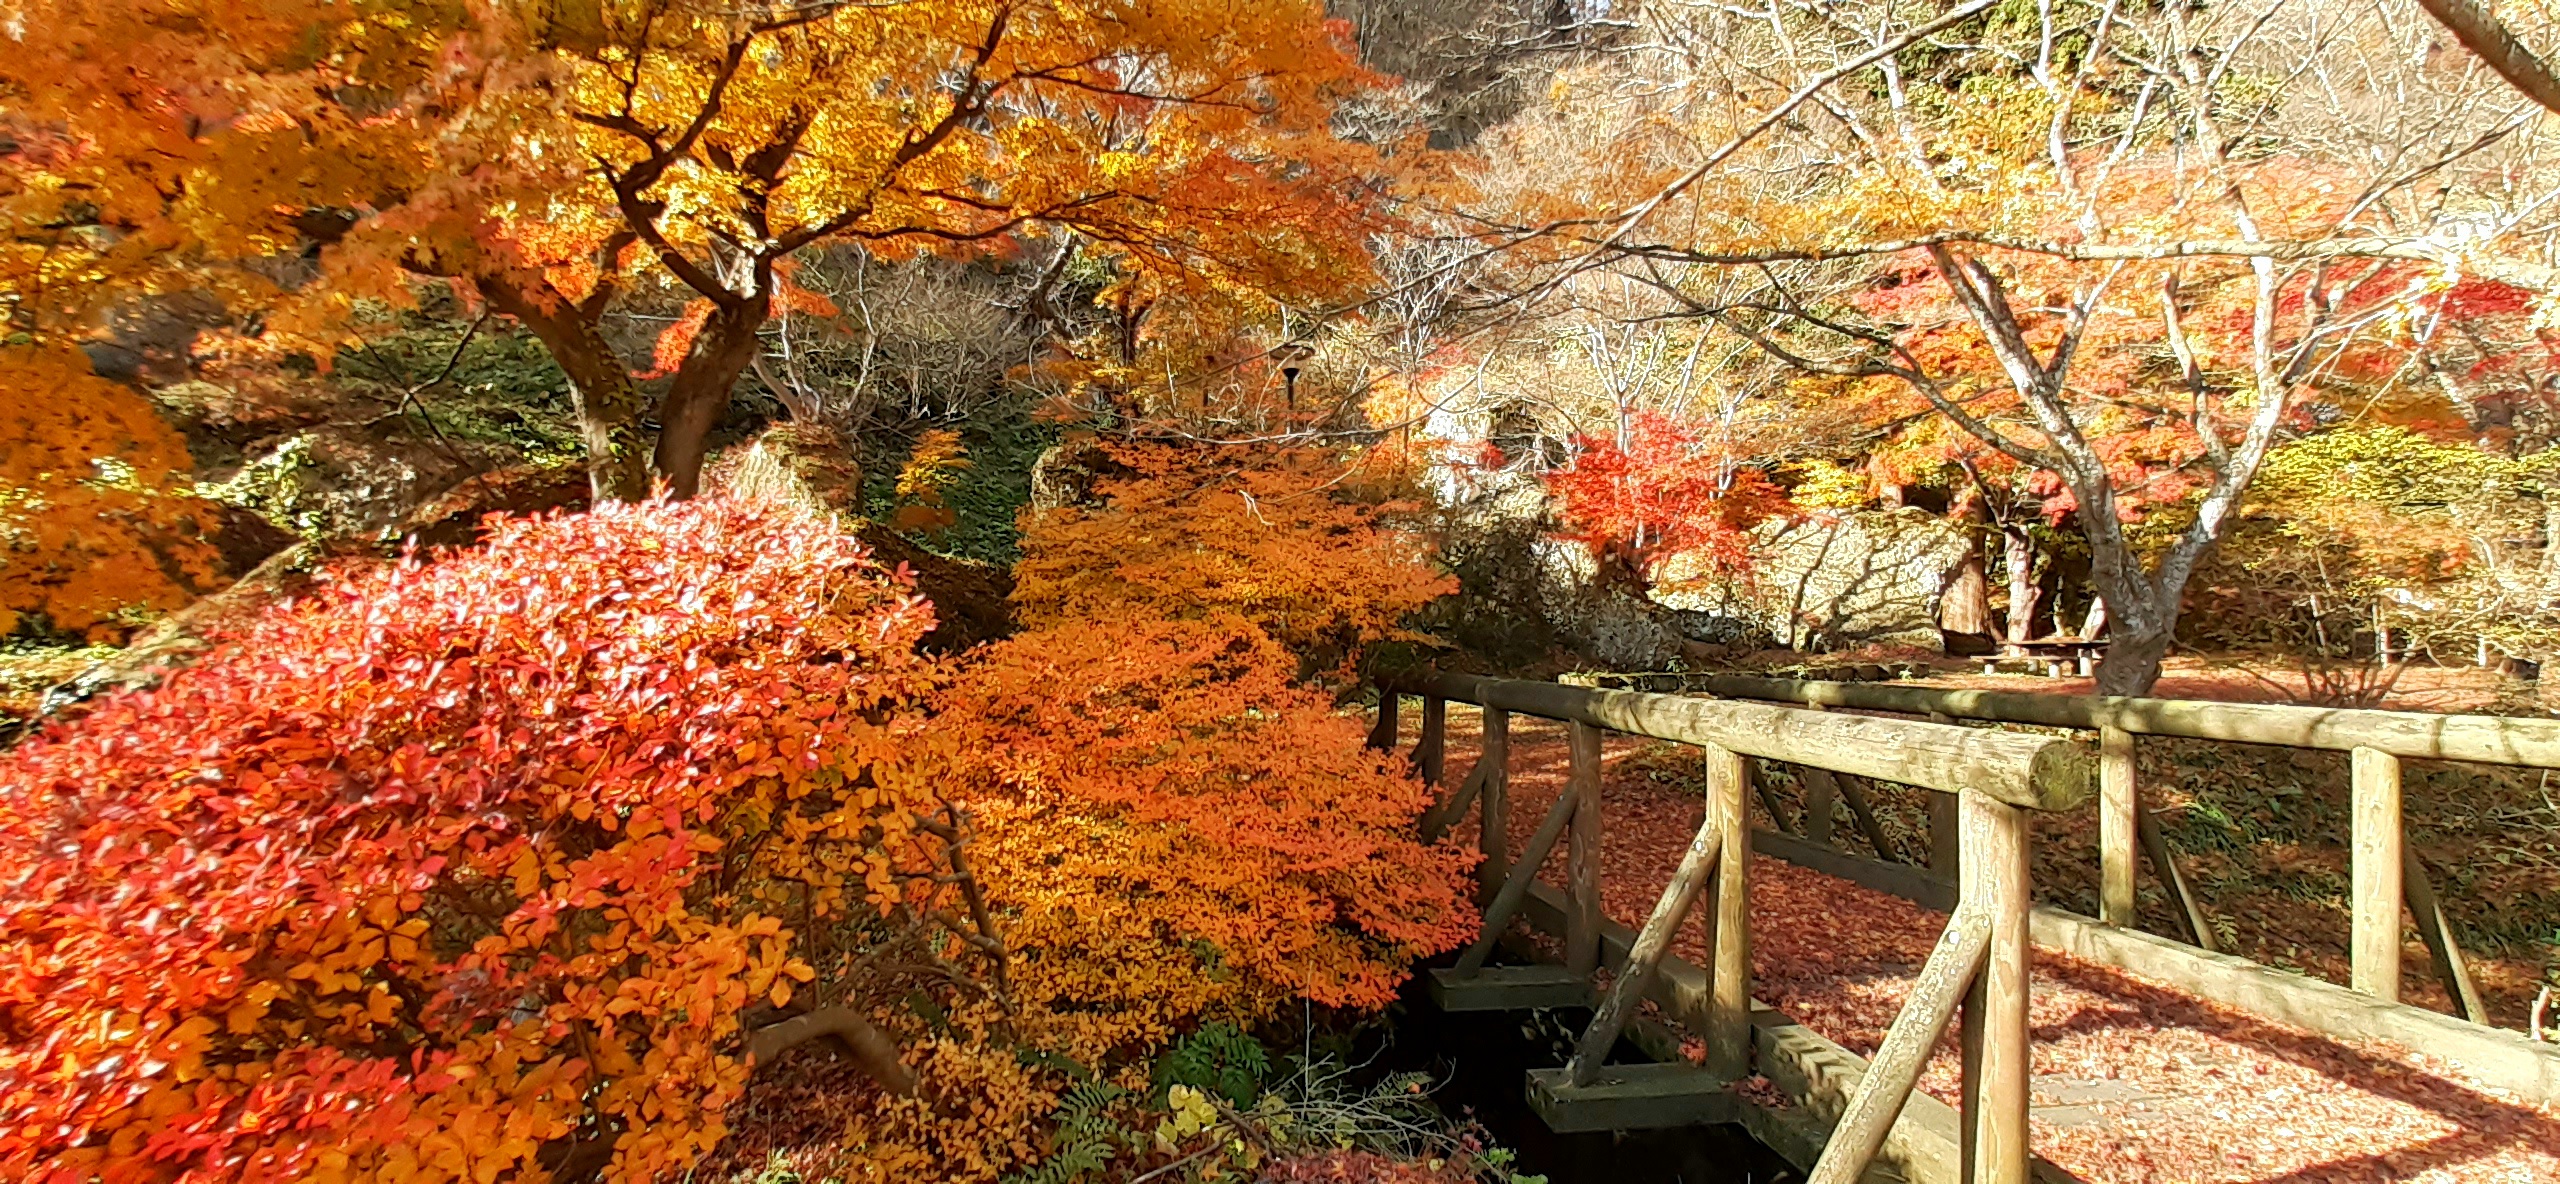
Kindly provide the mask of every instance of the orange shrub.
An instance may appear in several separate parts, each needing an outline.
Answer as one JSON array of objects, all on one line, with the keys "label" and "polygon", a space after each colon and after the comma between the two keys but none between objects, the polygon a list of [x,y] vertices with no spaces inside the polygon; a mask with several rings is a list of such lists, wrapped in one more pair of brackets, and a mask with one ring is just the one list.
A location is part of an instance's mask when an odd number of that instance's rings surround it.
[{"label": "orange shrub", "polygon": [[897,709],[924,690],[931,670],[912,652],[931,612],[845,535],[798,511],[707,502],[610,506],[587,515],[492,524],[488,544],[430,565],[401,564],[339,575],[153,691],[112,697],[0,758],[0,1179],[53,1182],[534,1179],[573,1148],[610,1145],[609,1178],[638,1182],[683,1165],[723,1136],[721,1110],[742,1086],[741,1011],[785,999],[894,904],[937,908],[914,818],[937,800],[903,755]]},{"label": "orange shrub", "polygon": [[1396,758],[1363,747],[1360,722],[1335,712],[1327,695],[1293,681],[1291,656],[1248,622],[1224,615],[1201,621],[1090,621],[982,648],[941,698],[942,718],[956,732],[954,793],[973,805],[984,842],[1007,857],[990,861],[990,890],[1009,909],[1008,936],[1025,953],[1016,988],[1023,1001],[1096,1017],[1084,1050],[1135,1035],[1162,1038],[1189,1017],[1223,1008],[1251,1012],[1299,995],[1327,1005],[1374,1008],[1391,1001],[1411,962],[1472,937],[1476,921],[1462,893],[1471,854],[1413,837],[1431,794]]},{"label": "orange shrub", "polygon": [[1391,518],[1414,507],[1398,502],[1365,500],[1344,461],[1320,450],[1114,441],[1099,445],[1116,470],[1094,482],[1095,504],[1026,513],[1014,597],[1023,624],[1038,630],[1074,622],[1146,617],[1196,619],[1229,613],[1251,621],[1318,670],[1343,667],[1376,642],[1405,637],[1399,623],[1457,585],[1432,569],[1422,539],[1392,527]]}]

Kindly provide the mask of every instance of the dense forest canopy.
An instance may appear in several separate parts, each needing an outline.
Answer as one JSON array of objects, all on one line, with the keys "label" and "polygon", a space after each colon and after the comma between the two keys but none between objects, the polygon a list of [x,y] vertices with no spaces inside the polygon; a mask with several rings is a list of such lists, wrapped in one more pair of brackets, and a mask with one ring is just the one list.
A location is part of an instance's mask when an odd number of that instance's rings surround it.
[{"label": "dense forest canopy", "polygon": [[[2560,86],[2556,13],[2458,0],[1962,0],[1954,3],[1456,0],[0,0],[0,652],[27,660],[1,679],[0,1171],[22,1180],[670,1179],[745,1162],[769,1131],[732,1121],[801,1044],[841,1047],[825,1152],[845,1179],[1047,1180],[1356,1150],[1452,1179],[1508,1179],[1507,1157],[1430,1123],[1225,1148],[1261,1092],[1216,1093],[1276,1024],[1301,1024],[1303,1081],[1324,1080],[1313,1032],[1385,1009],[1417,964],[1474,938],[1472,851],[1427,827],[1435,793],[1344,712],[1365,678],[1425,663],[1538,673],[1788,664],[1819,650],[1933,660],[2056,639],[2104,647],[2091,690],[2148,694],[2177,656],[2233,658],[2291,699],[2381,703],[2418,655],[2500,668],[2489,707],[2542,712],[2530,675],[2560,654]],[[2534,917],[2560,886],[2538,863],[2508,896]]]}]

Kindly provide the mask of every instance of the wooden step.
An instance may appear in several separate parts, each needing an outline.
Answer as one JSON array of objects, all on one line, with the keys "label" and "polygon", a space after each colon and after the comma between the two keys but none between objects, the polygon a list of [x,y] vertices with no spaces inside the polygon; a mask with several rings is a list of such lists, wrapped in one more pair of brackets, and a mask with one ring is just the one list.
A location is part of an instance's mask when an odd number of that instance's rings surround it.
[{"label": "wooden step", "polygon": [[1557,1133],[1653,1129],[1740,1122],[1743,1106],[1727,1082],[1689,1064],[1654,1064],[1604,1065],[1588,1086],[1570,1087],[1563,1069],[1532,1070],[1528,1075],[1527,1098],[1533,1110]]},{"label": "wooden step", "polygon": [[1539,964],[1519,966],[1488,966],[1471,973],[1461,973],[1451,967],[1430,970],[1430,991],[1435,1004],[1447,1012],[1501,1011],[1567,1007],[1590,1007],[1593,1001],[1589,980],[1573,975],[1560,966]]}]

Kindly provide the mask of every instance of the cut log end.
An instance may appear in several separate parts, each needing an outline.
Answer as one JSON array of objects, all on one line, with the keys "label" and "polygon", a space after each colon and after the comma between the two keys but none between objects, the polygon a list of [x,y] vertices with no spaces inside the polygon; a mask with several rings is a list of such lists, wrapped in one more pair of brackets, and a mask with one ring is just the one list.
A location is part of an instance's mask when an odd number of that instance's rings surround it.
[{"label": "cut log end", "polygon": [[2069,810],[2088,802],[2096,795],[2097,760],[2089,745],[2077,741],[2058,740],[2039,749],[2031,761],[2027,782],[2030,800],[2010,803],[2037,810]]}]

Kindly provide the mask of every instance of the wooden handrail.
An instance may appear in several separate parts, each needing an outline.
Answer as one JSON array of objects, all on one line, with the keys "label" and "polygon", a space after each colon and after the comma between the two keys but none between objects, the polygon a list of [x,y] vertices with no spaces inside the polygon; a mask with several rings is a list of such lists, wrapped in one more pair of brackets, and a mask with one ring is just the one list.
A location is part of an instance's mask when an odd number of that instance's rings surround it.
[{"label": "wooden handrail", "polygon": [[1706,803],[1696,834],[1555,1083],[1545,1087],[1563,1094],[1591,1088],[1679,931],[1702,900],[1710,969],[1703,1028],[1706,1079],[1731,1084],[1752,1071],[1749,756],[1944,790],[1960,812],[1962,901],[1915,997],[1895,1024],[1885,1054],[1859,1087],[1848,1118],[1815,1170],[1818,1181],[1859,1179],[1908,1099],[1927,1056],[1965,993],[1965,1173],[1968,1184],[2027,1184],[2029,1063],[2027,809],[2065,809],[2090,795],[2091,761],[2083,746],[2050,738],[1788,707],[1444,674],[1419,674],[1380,682],[1380,721],[1371,736],[1393,751],[1393,714],[1407,693],[1424,699],[1423,728],[1413,763],[1429,779],[1444,756],[1448,701],[1474,703],[1487,710],[1489,743],[1467,785],[1428,813],[1420,829],[1435,836],[1476,800],[1488,836],[1506,832],[1507,712],[1568,722],[1571,774],[1519,859],[1506,869],[1487,909],[1479,937],[1454,968],[1461,976],[1477,975],[1569,826],[1562,955],[1566,976],[1587,986],[1601,962],[1601,739],[1605,730],[1701,746],[1708,763]]},{"label": "wooden handrail", "polygon": [[2506,717],[2129,697],[2079,696],[1721,675],[1684,677],[1687,688],[1724,698],[1907,713],[2079,729],[2115,728],[2130,733],[2341,751],[2368,749],[2402,758],[2434,759],[2560,769],[2560,722]]},{"label": "wooden handrail", "polygon": [[2088,746],[2074,741],[1921,722],[1821,712],[1756,703],[1453,674],[1425,673],[1397,677],[1385,685],[1395,691],[1584,724],[1617,732],[1685,743],[1717,745],[1745,755],[1813,766],[1950,793],[1973,789],[2022,808],[2059,811],[2079,805],[2093,793],[2094,765]]},{"label": "wooden handrail", "polygon": [[2070,696],[1732,675],[1672,676],[1692,691],[1743,700],[2096,730],[2100,738],[2101,919],[2120,928],[2133,926],[2135,843],[2148,851],[2179,922],[2197,946],[2212,952],[2219,943],[2156,822],[2140,805],[2132,739],[2137,734],[2339,751],[2351,753],[2351,979],[2357,991],[2396,1001],[2400,976],[2400,915],[2404,904],[2415,917],[2440,980],[2466,1017],[2485,1024],[2489,1019],[2441,906],[2417,861],[2405,851],[2400,814],[2401,759],[2416,758],[2560,769],[2560,720],[2124,697]]}]

